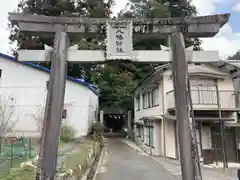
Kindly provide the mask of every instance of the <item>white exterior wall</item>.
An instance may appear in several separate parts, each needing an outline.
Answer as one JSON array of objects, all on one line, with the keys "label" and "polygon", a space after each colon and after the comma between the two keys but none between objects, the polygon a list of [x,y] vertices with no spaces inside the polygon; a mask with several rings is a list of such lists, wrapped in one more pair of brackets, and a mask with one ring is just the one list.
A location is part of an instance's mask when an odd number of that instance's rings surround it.
[{"label": "white exterior wall", "polygon": [[[161,148],[161,127],[159,122],[155,121],[153,123],[154,128],[153,135],[153,145],[154,147],[147,146],[146,144],[148,140],[149,136],[148,127],[144,127],[144,141],[140,140],[143,138],[135,136],[135,141],[143,150],[149,154],[154,156],[158,156],[162,155]],[[135,128],[135,133],[137,130],[135,126]]]},{"label": "white exterior wall", "polygon": [[161,129],[161,121],[155,121],[154,125],[153,123],[154,127],[154,136],[153,138],[154,148],[155,146],[154,150],[154,154],[158,156],[163,154],[162,151],[162,146],[161,141],[162,137],[161,139],[162,134]]},{"label": "white exterior wall", "polygon": [[[2,69],[2,76],[0,79],[0,92],[5,98],[10,97],[14,99],[16,106],[16,111],[13,116],[11,120],[17,121],[15,128],[16,132],[20,132],[24,135],[39,135],[39,132],[37,130],[37,124],[34,118],[34,114],[41,108],[42,110],[45,104],[47,91],[46,87],[46,83],[49,79],[49,73],[44,72],[40,70],[36,69],[8,60],[0,58],[0,69]],[[77,136],[82,136],[87,134],[88,126],[93,120],[94,107],[98,108],[98,97],[91,91],[86,87],[82,85],[69,81],[68,80],[66,84],[65,99],[65,103],[64,107],[67,111],[67,118],[62,122],[66,122],[70,124],[75,128],[77,132]]]},{"label": "white exterior wall", "polygon": [[[160,82],[159,87],[159,106],[147,109],[143,109],[142,95],[140,95],[140,111],[137,111],[136,100],[135,101],[135,122],[138,122],[141,117],[160,116],[167,113],[167,109],[169,101],[166,93],[173,90],[172,70],[170,69],[162,73],[162,77],[159,77]],[[155,124],[156,128],[154,127],[156,138],[154,142],[157,145],[158,149],[154,150],[159,154],[164,155],[164,130],[165,132],[165,143],[166,153],[165,151],[166,156],[172,158],[176,158],[176,150],[174,126],[174,122],[170,120],[165,120],[165,128],[162,124],[160,119],[159,124]],[[217,83],[218,83],[218,87],[219,91],[227,91],[220,95],[221,99],[222,97],[221,103],[223,104],[229,101],[230,94],[234,91],[234,85],[232,79],[226,75],[224,79],[219,79]],[[203,149],[212,149],[211,131],[210,127],[204,125],[201,132],[202,136],[202,145]],[[192,72],[196,71],[199,72],[203,71],[204,72],[210,72],[216,74],[222,75],[226,73],[224,73],[215,68],[210,67],[205,65],[197,66],[191,65],[190,70]],[[232,116],[237,120],[235,112]],[[147,89],[147,84],[143,87]],[[173,92],[172,97],[174,101],[174,99]],[[161,128],[157,128],[158,125]],[[231,123],[233,122],[228,122]]]},{"label": "white exterior wall", "polygon": [[[170,75],[170,71],[163,74],[163,95],[162,95],[164,98],[164,113],[168,112],[167,111],[167,107],[169,107],[169,98],[167,94],[170,91],[174,89],[173,85],[173,81]],[[174,94],[172,93],[173,96],[172,97],[174,100]]]},{"label": "white exterior wall", "polygon": [[[225,92],[220,92],[220,98],[222,98],[220,102],[222,105],[228,103],[234,99],[229,98],[233,92],[234,90],[234,85],[233,81],[230,77],[226,77],[226,78],[217,80],[217,83],[219,91],[227,91]],[[166,139],[166,156],[176,158],[175,143],[174,139],[175,139],[173,129],[174,127],[170,121],[166,121],[165,129]],[[168,102],[169,103],[166,93],[172,90],[173,90],[173,81],[171,77],[172,71],[168,70],[164,72],[163,76],[163,80],[164,86],[163,84],[165,97],[164,100],[165,112],[167,112],[167,107],[169,106]],[[211,149],[212,147],[211,132],[211,128],[208,126],[203,126],[201,131],[202,137],[202,148],[205,149]],[[222,73],[222,72],[215,69],[207,66],[203,66],[203,69],[209,69],[209,71],[216,73]],[[236,123],[237,120],[236,113],[231,114],[235,120]],[[225,122],[226,124],[229,123],[234,123],[233,121],[229,121],[231,122]],[[174,98],[174,96],[171,97]]]},{"label": "white exterior wall", "polygon": [[161,82],[158,86],[158,91],[159,89],[158,93],[160,94],[158,94],[159,100],[158,98],[159,105],[154,107],[143,109],[143,100],[142,93],[140,93],[140,110],[137,110],[137,106],[136,97],[134,101],[135,101],[134,105],[135,113],[135,122],[139,122],[139,118],[140,119],[144,117],[155,116],[160,117],[163,113],[163,99],[162,97],[163,85]]},{"label": "white exterior wall", "polygon": [[[218,89],[220,92],[220,103],[223,109],[224,108],[235,108],[235,98],[233,94],[234,88],[234,83],[232,79],[233,78],[227,77],[227,74],[222,72],[215,68],[210,67],[206,65],[200,65],[202,66],[196,65],[197,66],[192,65],[190,66],[189,64],[189,69],[190,73],[192,71],[201,72],[201,71],[211,73],[225,75],[225,78],[221,78],[217,80]],[[174,93],[170,93],[169,95],[166,95],[166,93],[173,90],[173,79],[171,78],[172,72],[172,70],[168,70],[163,73],[164,92],[165,96],[164,102],[165,106],[166,107],[173,107],[175,106],[174,101]],[[208,106],[196,104],[198,105],[194,105],[195,108],[217,108],[217,105],[206,105]],[[194,76],[194,79],[196,79],[196,76]],[[203,76],[199,76],[199,78],[201,77]],[[212,77],[208,77],[208,79],[210,78]],[[201,81],[203,81],[202,78]],[[190,78],[191,80],[191,75]]]},{"label": "white exterior wall", "polygon": [[165,121],[165,136],[166,142],[165,140],[166,152],[166,156],[170,158],[174,158],[175,160],[176,156],[176,144],[174,128],[174,121],[172,121],[168,120],[170,121]]},{"label": "white exterior wall", "polygon": [[[159,83],[158,88],[158,106],[153,107],[144,109],[143,106],[143,100],[142,93],[140,93],[140,110],[137,110],[137,103],[136,98],[135,96],[134,103],[134,107],[135,111],[134,113],[135,115],[134,119],[135,123],[138,122],[144,123],[143,122],[142,120],[139,120],[144,117],[144,118],[151,117],[155,117],[159,118],[159,120],[153,121],[154,130],[153,131],[153,146],[155,147],[150,147],[145,145],[146,141],[146,137],[145,139],[144,137],[144,142],[141,141],[139,137],[137,137],[135,138],[137,143],[141,146],[141,148],[149,154],[156,156],[158,156],[162,154],[161,151],[161,125],[160,125],[163,112],[163,83]],[[145,134],[144,132],[145,138],[146,136],[147,128],[144,128]],[[150,84],[148,84],[144,89],[148,87],[148,85],[152,85]]]}]

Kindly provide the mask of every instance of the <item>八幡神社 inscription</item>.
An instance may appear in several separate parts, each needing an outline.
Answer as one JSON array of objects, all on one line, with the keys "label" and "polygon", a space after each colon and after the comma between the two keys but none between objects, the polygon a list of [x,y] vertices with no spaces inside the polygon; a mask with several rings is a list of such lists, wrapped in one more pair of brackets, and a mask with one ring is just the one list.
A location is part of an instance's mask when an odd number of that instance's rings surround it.
[{"label": "\u516b\u5e61\u795e\u793e inscription", "polygon": [[132,55],[132,34],[133,36],[132,22],[130,21],[108,21],[107,24],[107,57],[105,57],[109,60],[118,59],[129,59],[129,60],[133,58]]},{"label": "\u516b\u5e61\u795e\u793e inscription", "polygon": [[124,52],[122,47],[124,38],[124,32],[120,27],[118,30],[117,28],[116,35],[116,47],[117,45],[116,50],[118,52]]}]

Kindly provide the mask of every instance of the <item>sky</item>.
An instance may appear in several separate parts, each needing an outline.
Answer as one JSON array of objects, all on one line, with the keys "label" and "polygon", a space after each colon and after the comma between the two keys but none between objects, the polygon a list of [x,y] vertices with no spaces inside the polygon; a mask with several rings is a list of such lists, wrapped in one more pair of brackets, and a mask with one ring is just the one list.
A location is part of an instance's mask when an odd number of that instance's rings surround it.
[{"label": "sky", "polygon": [[[222,27],[220,31],[215,37],[211,38],[203,38],[202,48],[205,50],[218,50],[221,57],[224,58],[229,56],[240,50],[240,25],[237,20],[240,19],[240,0],[192,0],[192,3],[198,8],[199,15],[209,15],[219,13],[231,13],[230,21],[226,25]],[[20,0],[5,0],[4,3],[1,3],[0,10],[0,52],[3,53],[9,54],[10,47],[8,38],[9,34],[7,27],[8,19],[7,21],[8,12],[11,12],[17,8],[17,5]],[[114,15],[126,6],[125,5],[129,0],[115,0],[116,4],[113,9]]]}]

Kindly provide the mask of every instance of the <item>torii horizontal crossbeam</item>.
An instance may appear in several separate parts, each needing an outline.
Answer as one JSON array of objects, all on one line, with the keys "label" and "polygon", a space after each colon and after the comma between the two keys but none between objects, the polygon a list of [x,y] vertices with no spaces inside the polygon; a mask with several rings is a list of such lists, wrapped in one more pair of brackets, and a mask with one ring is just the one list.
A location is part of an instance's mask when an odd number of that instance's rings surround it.
[{"label": "torii horizontal crossbeam", "polygon": [[[92,51],[90,50],[68,50],[67,55],[67,60],[68,62],[85,63],[83,62],[90,63],[88,62],[97,63],[103,63],[107,61],[108,60],[120,60],[118,59],[106,59],[105,55],[105,51],[97,50]],[[132,61],[138,62],[144,63],[142,62],[149,63],[171,63],[171,59],[170,52],[168,51],[158,51],[151,50],[147,51],[133,51],[133,56],[131,60]],[[18,53],[19,54],[18,59],[19,61],[30,62],[44,62],[51,61],[52,59],[52,51],[50,50],[19,50]],[[186,58],[188,62],[201,63],[214,62],[218,62],[219,60],[219,55],[217,51],[186,51]],[[128,59],[129,58],[125,59],[122,56],[122,60],[130,60]],[[83,58],[78,58],[80,57],[85,57]]]},{"label": "torii horizontal crossbeam", "polygon": [[[161,38],[167,36],[175,30],[181,27],[181,30],[185,35],[193,37],[212,37],[219,32],[219,30],[228,20],[231,14],[219,14],[215,15],[192,17],[180,18],[163,18],[141,19],[130,18],[126,19],[120,19],[120,21],[133,21],[133,32],[135,36],[145,36],[150,35]],[[24,14],[18,13],[9,13],[9,20],[18,25],[21,31],[50,33],[55,32],[61,30],[70,33],[82,33],[95,34],[95,35],[99,34],[98,30],[99,26],[105,27],[107,21],[111,21],[109,19],[99,18],[90,18],[68,17],[55,17],[39,15]]]}]

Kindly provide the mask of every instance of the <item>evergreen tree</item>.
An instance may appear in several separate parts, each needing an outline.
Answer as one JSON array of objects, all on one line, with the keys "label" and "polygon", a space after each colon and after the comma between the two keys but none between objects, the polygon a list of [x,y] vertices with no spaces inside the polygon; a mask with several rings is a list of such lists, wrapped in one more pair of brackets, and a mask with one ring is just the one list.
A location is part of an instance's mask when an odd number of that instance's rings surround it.
[{"label": "evergreen tree", "polygon": [[[108,18],[112,12],[110,9],[113,3],[113,0],[50,0],[49,2],[50,4],[46,6],[41,0],[21,0],[18,6],[16,11],[19,12],[35,14],[39,15],[56,16],[87,17],[91,17]],[[44,49],[44,44],[49,46],[53,46],[54,37],[44,37],[34,36],[27,32],[19,32],[18,28],[13,24],[9,23],[10,30],[10,34],[9,38],[11,42],[17,41],[17,48],[12,50],[13,54],[17,56],[17,49],[38,49]],[[96,66],[92,64],[76,64],[68,63],[68,75],[78,78],[85,78],[86,80],[90,80],[90,73]],[[78,43],[80,49],[100,49],[98,42],[106,38],[101,36],[97,39],[89,38],[86,39],[78,36],[71,36],[70,43],[74,44]],[[50,68],[51,63],[41,63],[41,65]]]},{"label": "evergreen tree", "polygon": [[[118,61],[116,62],[108,62],[104,64],[98,64],[98,65],[90,63],[80,64],[73,64],[69,63],[68,70],[68,75],[79,78],[83,78],[98,85],[101,93],[100,102],[100,106],[113,106],[125,108],[133,108],[133,90],[137,85],[148,73],[152,71],[156,64],[150,64],[146,63],[138,64],[126,61]],[[94,18],[109,18],[111,13],[111,8],[114,3],[113,0],[51,0],[49,5],[45,7],[41,0],[23,0],[19,3],[17,11],[42,15],[59,16],[91,17]],[[129,4],[130,8],[126,11],[123,10],[118,17],[151,18],[160,18],[169,16],[169,6],[164,5],[163,1],[157,0],[153,0],[149,1],[145,0],[131,0]],[[10,24],[11,33],[9,38],[12,42],[17,41],[18,47],[26,49],[43,49],[43,43],[52,46],[53,44],[53,38],[33,36],[28,33],[19,33],[16,27]],[[106,37],[104,32],[102,35],[96,39],[92,38],[84,38],[77,36],[71,37],[71,44],[79,43],[79,49],[89,49],[93,50],[100,49],[105,50],[104,40]],[[160,50],[160,45],[167,45],[167,39],[159,39],[149,38],[142,40],[134,40],[133,44],[134,50]],[[196,38],[186,38],[186,46],[194,45],[195,50],[200,50],[200,46],[201,42]],[[196,15],[196,8],[188,3],[187,12],[188,15]],[[179,16],[181,12],[181,9],[171,9],[171,16]],[[41,64],[49,68],[51,64]]]},{"label": "evergreen tree", "polygon": [[228,57],[227,59],[232,60],[240,60],[240,50],[238,51],[233,55]]}]

